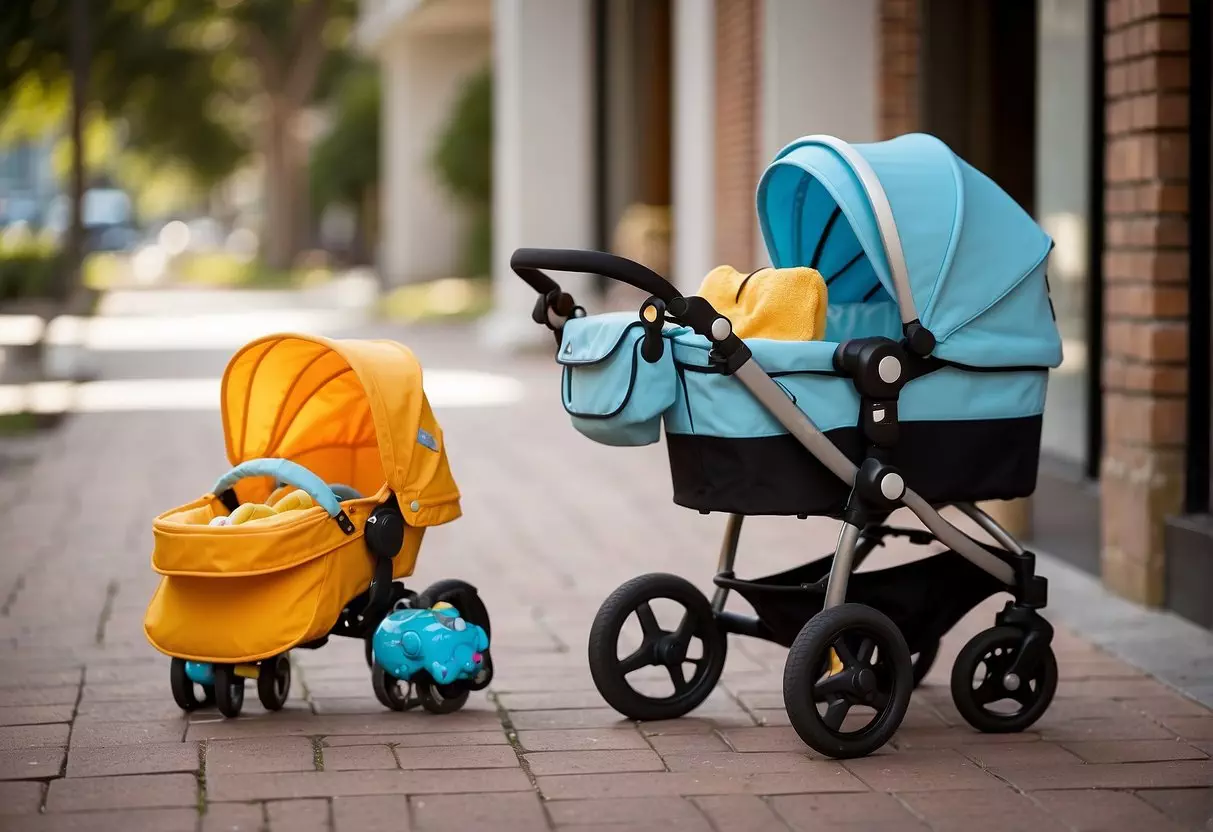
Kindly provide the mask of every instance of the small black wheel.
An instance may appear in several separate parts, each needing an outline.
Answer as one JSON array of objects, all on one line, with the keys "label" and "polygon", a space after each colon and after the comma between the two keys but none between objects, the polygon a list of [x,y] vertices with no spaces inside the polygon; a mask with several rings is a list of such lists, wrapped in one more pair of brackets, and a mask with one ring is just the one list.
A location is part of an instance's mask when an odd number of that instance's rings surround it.
[{"label": "small black wheel", "polygon": [[395,711],[403,711],[415,704],[415,700],[410,700],[409,693],[410,686],[408,682],[398,679],[389,673],[380,665],[376,663],[372,669],[372,685],[377,700],[385,707]]},{"label": "small black wheel", "polygon": [[928,647],[917,653],[912,655],[913,677],[913,683],[915,688],[920,686],[932,668],[937,656],[939,648],[939,642],[935,641]]},{"label": "small black wheel", "polygon": [[[785,667],[783,688],[785,704],[792,725],[803,741],[818,752],[837,759],[861,757],[872,753],[886,744],[899,727],[907,711],[913,686],[913,672],[909,651],[902,634],[888,617],[871,607],[851,603],[823,610],[808,621],[791,646]],[[844,730],[844,723],[853,708],[861,709],[866,720],[857,727]]]},{"label": "small black wheel", "polygon": [[[215,703],[214,686],[196,684],[188,676],[186,672],[186,660],[178,658],[171,658],[170,677],[172,694],[175,702],[182,710],[188,713],[200,708],[209,707]],[[202,690],[203,695],[200,700],[197,695],[198,688]]]},{"label": "small black wheel", "polygon": [[269,711],[278,711],[285,705],[289,692],[291,680],[291,668],[287,654],[280,654],[260,662],[257,686],[259,699],[264,708]]},{"label": "small black wheel", "polygon": [[416,685],[417,695],[421,705],[427,711],[434,714],[448,714],[457,711],[463,707],[469,699],[470,693],[465,687],[458,685],[439,685],[427,681],[418,681]]},{"label": "small black wheel", "polygon": [[[588,658],[592,677],[599,692],[610,706],[628,718],[645,721],[671,719],[683,716],[702,704],[716,686],[724,667],[728,641],[704,595],[687,580],[673,575],[656,573],[637,577],[621,585],[603,603],[593,621],[588,642]],[[672,601],[683,609],[672,629],[662,628],[652,607],[652,601]],[[640,627],[639,647],[620,657],[620,636],[633,614],[638,619]],[[628,680],[629,675],[646,667],[664,668],[669,678],[635,683]],[[651,695],[660,686],[660,695]],[[688,677],[687,665],[693,668]]]},{"label": "small black wheel", "polygon": [[972,727],[984,733],[1015,733],[1025,730],[1037,721],[1048,708],[1056,691],[1058,676],[1056,659],[1050,646],[1046,645],[1041,648],[1036,666],[1026,678],[1010,679],[1007,674],[1020,650],[1024,639],[1024,632],[1014,627],[1003,626],[987,629],[970,640],[961,651],[952,669],[951,680],[952,698],[960,714]]},{"label": "small black wheel", "polygon": [[215,684],[215,694],[217,707],[222,715],[229,718],[234,718],[238,716],[243,708],[245,679],[237,674],[231,665],[215,665],[213,669]]}]

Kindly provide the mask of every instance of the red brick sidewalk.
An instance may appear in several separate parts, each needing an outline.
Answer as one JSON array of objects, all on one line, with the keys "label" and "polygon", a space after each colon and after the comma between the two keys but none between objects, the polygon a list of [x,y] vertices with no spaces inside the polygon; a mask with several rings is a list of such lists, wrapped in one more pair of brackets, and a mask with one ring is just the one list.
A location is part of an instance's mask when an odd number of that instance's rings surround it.
[{"label": "red brick sidewalk", "polygon": [[[465,518],[426,536],[414,588],[441,577],[463,577],[480,585],[494,617],[495,685],[453,716],[387,712],[374,700],[358,643],[335,642],[315,653],[299,651],[292,699],[283,713],[265,715],[250,695],[244,717],[230,722],[209,711],[182,718],[168,691],[168,663],[143,641],[140,618],[155,582],[147,563],[150,517],[197,494],[224,468],[217,413],[79,416],[48,441],[37,463],[0,469],[0,830],[293,830],[653,829],[804,830],[833,829],[1132,830],[1213,829],[1213,714],[1062,630],[1055,643],[1062,676],[1057,701],[1032,732],[983,737],[964,725],[951,703],[946,682],[952,656],[968,636],[990,625],[997,601],[975,612],[953,633],[892,746],[873,757],[843,764],[815,758],[788,728],[781,695],[782,649],[734,639],[722,686],[693,717],[666,724],[629,724],[603,705],[590,680],[584,654],[588,625],[601,600],[620,582],[645,571],[674,571],[708,589],[723,522],[673,507],[662,449],[616,450],[595,446],[566,425],[552,369],[537,359],[504,368],[527,381],[528,399],[514,407],[442,411],[455,472],[465,493]],[[738,568],[757,575],[829,551],[836,529],[819,521],[758,520],[747,523]],[[428,367],[458,368],[485,361],[446,338],[413,339]]]}]

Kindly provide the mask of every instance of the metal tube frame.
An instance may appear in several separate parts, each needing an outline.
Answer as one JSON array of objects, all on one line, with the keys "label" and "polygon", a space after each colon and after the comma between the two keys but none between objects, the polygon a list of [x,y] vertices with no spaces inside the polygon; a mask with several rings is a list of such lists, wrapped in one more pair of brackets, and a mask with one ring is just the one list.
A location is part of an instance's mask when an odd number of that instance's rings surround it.
[{"label": "metal tube frame", "polygon": [[[736,514],[730,514],[726,526],[725,535],[718,560],[717,574],[732,573],[736,557],[744,515]],[[718,586],[712,600],[712,610],[718,614],[724,611],[729,592],[728,588]]]}]

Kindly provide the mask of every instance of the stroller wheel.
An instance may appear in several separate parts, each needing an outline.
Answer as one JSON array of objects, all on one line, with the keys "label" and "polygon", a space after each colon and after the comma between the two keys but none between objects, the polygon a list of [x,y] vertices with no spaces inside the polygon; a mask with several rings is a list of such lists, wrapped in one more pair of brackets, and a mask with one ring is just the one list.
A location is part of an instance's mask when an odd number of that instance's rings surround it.
[{"label": "stroller wheel", "polygon": [[939,642],[937,641],[926,648],[912,656],[913,676],[913,683],[915,688],[920,686],[931,669],[938,654]]},{"label": "stroller wheel", "polygon": [[243,708],[245,679],[235,673],[234,668],[229,665],[216,665],[214,669],[215,689],[215,698],[218,709],[223,716],[231,718],[237,717]]},{"label": "stroller wheel", "polygon": [[465,620],[481,627],[491,639],[491,625],[488,612],[475,587],[464,581],[453,579],[436,581],[412,601],[412,607],[420,609],[428,609],[440,602],[445,602],[454,606]]},{"label": "stroller wheel", "polygon": [[[716,686],[726,661],[727,641],[705,596],[687,580],[670,574],[649,574],[630,580],[615,590],[604,602],[593,620],[588,643],[589,666],[597,689],[609,705],[624,716],[636,720],[660,720],[681,717],[701,704]],[[676,617],[670,616],[665,627],[660,624],[652,603],[659,601],[667,608],[672,604],[682,608]],[[634,615],[640,625],[624,639],[620,638]],[[621,640],[632,643],[625,647]]]},{"label": "stroller wheel", "polygon": [[419,701],[426,711],[435,714],[448,714],[457,711],[463,707],[468,700],[470,693],[467,689],[456,685],[441,685],[433,684],[427,681],[420,681],[416,686]]},{"label": "stroller wheel", "polygon": [[783,688],[785,704],[792,725],[803,741],[818,752],[839,759],[867,756],[882,747],[895,733],[906,714],[913,685],[913,672],[908,648],[900,631],[886,615],[870,607],[851,603],[824,610],[807,622],[792,644],[785,667]]},{"label": "stroller wheel", "polygon": [[1003,626],[987,629],[970,640],[961,651],[953,667],[951,678],[952,698],[960,714],[972,727],[984,733],[1013,733],[1025,730],[1037,721],[1051,703],[1058,683],[1058,670],[1053,650],[1047,645],[1043,648],[1036,666],[1028,678],[1015,681],[1006,677],[1023,641],[1023,633],[1016,628]]},{"label": "stroller wheel", "polygon": [[410,686],[408,682],[398,679],[390,674],[380,665],[376,663],[372,669],[372,685],[376,698],[383,706],[395,711],[403,711],[416,704],[416,700],[410,701],[409,690]]},{"label": "stroller wheel", "polygon": [[288,697],[291,681],[291,668],[287,654],[280,654],[269,659],[263,660],[260,664],[257,686],[259,699],[264,708],[269,711],[279,711],[285,704]]},{"label": "stroller wheel", "polygon": [[[185,660],[178,658],[172,658],[170,669],[170,678],[172,694],[175,702],[183,711],[190,712],[199,708],[208,707],[214,704],[215,700],[214,687],[207,685],[197,685],[187,676]],[[200,687],[203,693],[202,700],[197,699],[197,691]]]}]

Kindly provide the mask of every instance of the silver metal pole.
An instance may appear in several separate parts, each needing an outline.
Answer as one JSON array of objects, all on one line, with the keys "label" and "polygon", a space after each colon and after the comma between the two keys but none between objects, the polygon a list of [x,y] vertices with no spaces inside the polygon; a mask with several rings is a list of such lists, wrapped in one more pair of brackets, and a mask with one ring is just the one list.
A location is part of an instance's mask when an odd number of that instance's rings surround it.
[{"label": "silver metal pole", "polygon": [[[730,514],[727,523],[718,561],[717,573],[729,572],[733,570],[739,543],[744,515],[738,514]],[[729,591],[726,587],[717,587],[712,602],[712,609],[718,613],[723,612]]]},{"label": "silver metal pole", "polygon": [[827,609],[838,606],[844,603],[856,547],[861,530],[858,526],[844,522],[841,529],[828,581],[824,606]]}]

